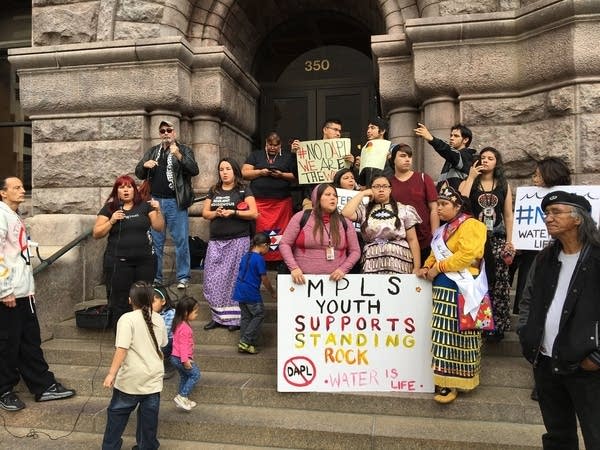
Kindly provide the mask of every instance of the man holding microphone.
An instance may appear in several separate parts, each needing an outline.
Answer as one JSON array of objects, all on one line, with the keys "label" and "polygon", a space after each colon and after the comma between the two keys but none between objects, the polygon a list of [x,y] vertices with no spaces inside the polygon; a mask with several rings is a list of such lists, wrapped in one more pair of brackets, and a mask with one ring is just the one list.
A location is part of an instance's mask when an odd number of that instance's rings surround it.
[{"label": "man holding microphone", "polygon": [[[140,180],[148,179],[152,198],[158,201],[166,223],[166,228],[169,232],[175,244],[177,288],[184,289],[188,286],[191,274],[190,268],[188,207],[193,203],[194,196],[191,178],[200,172],[191,148],[177,142],[175,129],[173,123],[163,120],[159,125],[161,143],[147,150],[135,169],[135,174]],[[154,248],[157,258],[157,268],[154,283],[163,285],[163,251],[166,235],[165,231],[161,232],[151,230]]]}]

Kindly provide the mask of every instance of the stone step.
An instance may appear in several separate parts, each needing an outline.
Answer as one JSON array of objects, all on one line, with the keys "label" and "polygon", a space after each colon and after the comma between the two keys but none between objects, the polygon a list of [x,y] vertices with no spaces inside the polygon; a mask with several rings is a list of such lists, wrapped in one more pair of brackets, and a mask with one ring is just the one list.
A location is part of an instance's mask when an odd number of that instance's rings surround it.
[{"label": "stone step", "polygon": [[[239,339],[239,332],[231,332],[223,327],[212,330],[203,330],[204,325],[211,320],[210,309],[205,302],[200,304],[199,318],[191,324],[198,342],[203,344],[228,345],[236,345]],[[69,319],[54,325],[54,338],[79,339],[103,339],[112,341],[114,337],[112,330],[103,330],[83,329],[75,327],[75,319]],[[513,331],[505,332],[505,337],[500,343],[492,343],[483,341],[482,354],[488,356],[504,356],[521,357],[521,350],[517,334]],[[277,310],[275,304],[265,304],[265,320],[262,325],[260,346],[275,346],[277,339]]]},{"label": "stone step", "polygon": [[[12,450],[29,450],[33,449],[56,450],[88,450],[92,448],[100,448],[102,441],[102,433],[71,432],[52,429],[10,427],[10,434],[4,430],[0,430],[0,442],[4,448]],[[258,450],[266,448],[261,446],[233,445],[194,441],[186,441],[174,439],[160,439],[161,448],[169,450],[196,450],[200,449],[207,450]],[[132,448],[136,443],[134,433],[128,429],[128,434],[123,437],[123,449]],[[281,450],[287,449],[279,448]]]},{"label": "stone step", "polygon": [[[200,345],[196,347],[195,356],[202,371],[264,374],[268,375],[275,374],[277,370],[277,352],[275,347],[266,347],[257,355],[241,354],[237,352],[237,345]],[[65,364],[90,366],[109,365],[112,357],[113,349],[112,341],[106,340],[54,339],[43,344],[44,353],[48,362],[54,364]],[[522,357],[492,356],[483,355],[482,362],[481,384],[495,386],[523,388],[528,388],[533,385],[530,365]],[[212,330],[211,332],[230,333],[225,330]]]},{"label": "stone step", "polygon": [[[411,417],[363,413],[351,413],[236,405],[200,404],[189,413],[178,410],[173,402],[162,398],[160,410],[159,438],[244,446],[315,449],[342,449],[346,450],[372,448],[451,449],[480,448],[509,449],[539,449],[544,426],[533,424],[508,423],[500,421],[461,420],[456,415],[460,401],[448,406],[435,405],[446,413],[446,418]],[[105,425],[108,398],[78,396],[72,399],[45,403],[35,403],[23,395],[29,407],[16,413],[4,414],[6,425],[10,427],[42,429],[90,433],[88,448],[98,448]],[[135,419],[131,417],[126,433],[130,435],[134,432]],[[196,448],[210,448],[198,443]]]},{"label": "stone step", "polygon": [[[383,392],[377,393],[352,392],[330,393],[315,392],[295,393],[278,393],[276,388],[277,382],[275,375],[205,371],[201,366],[202,378],[190,397],[199,403],[241,405],[251,407],[296,408],[300,406],[306,410],[329,411],[333,413],[362,413],[441,418],[448,418],[448,410],[452,410],[452,417],[467,420],[482,420],[537,424],[541,423],[538,405],[528,397],[532,389],[507,386],[482,385],[472,392],[463,394],[452,404],[444,408],[432,401],[432,394]],[[80,396],[106,397],[107,401],[112,392],[101,385],[109,366],[75,366],[56,364],[51,364],[51,369],[62,383],[76,390]],[[177,373],[172,378],[165,380],[162,393],[163,399],[171,399],[176,395],[179,381]],[[20,391],[27,391],[22,384]]]},{"label": "stone step", "polygon": [[[54,326],[53,338],[58,339],[75,339],[95,341],[100,340],[106,342],[113,343],[115,336],[112,329],[102,330],[88,329],[78,328],[75,324],[75,319],[69,319]],[[236,346],[239,341],[240,334],[239,331],[229,331],[228,329],[220,327],[212,330],[204,330],[203,326],[207,323],[209,319],[197,320],[192,322],[192,327],[196,341],[204,345],[217,345]],[[261,331],[261,346],[275,346],[277,337],[277,327],[275,323],[263,323]]]}]

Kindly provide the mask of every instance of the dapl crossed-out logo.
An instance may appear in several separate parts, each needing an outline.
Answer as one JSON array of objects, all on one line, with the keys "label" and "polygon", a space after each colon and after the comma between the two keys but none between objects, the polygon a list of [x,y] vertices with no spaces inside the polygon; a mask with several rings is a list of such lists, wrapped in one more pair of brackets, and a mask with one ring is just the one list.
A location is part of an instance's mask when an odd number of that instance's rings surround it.
[{"label": "dapl crossed-out logo", "polygon": [[316,366],[312,360],[304,356],[296,356],[290,358],[284,363],[283,370],[283,376],[287,383],[296,387],[305,387],[310,385],[315,380],[316,374]]}]

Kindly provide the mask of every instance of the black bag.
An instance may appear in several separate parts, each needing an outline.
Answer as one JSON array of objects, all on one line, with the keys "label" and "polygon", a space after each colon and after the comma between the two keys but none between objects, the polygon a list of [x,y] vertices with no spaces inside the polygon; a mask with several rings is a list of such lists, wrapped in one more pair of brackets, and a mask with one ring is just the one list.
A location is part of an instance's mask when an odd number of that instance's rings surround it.
[{"label": "black bag", "polygon": [[197,236],[190,236],[189,239],[190,263],[191,268],[202,268],[208,245],[206,241]]},{"label": "black bag", "polygon": [[98,329],[102,330],[111,328],[110,323],[109,310],[108,305],[104,304],[89,307],[81,310],[75,311],[76,325],[78,328],[91,329]]}]

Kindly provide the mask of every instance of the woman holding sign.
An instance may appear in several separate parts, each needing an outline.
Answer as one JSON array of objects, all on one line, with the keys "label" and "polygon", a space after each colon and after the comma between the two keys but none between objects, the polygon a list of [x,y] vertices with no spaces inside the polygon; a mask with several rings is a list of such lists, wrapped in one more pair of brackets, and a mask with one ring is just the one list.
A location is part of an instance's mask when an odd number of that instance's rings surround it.
[{"label": "woman holding sign", "polygon": [[[373,178],[369,189],[361,191],[347,203],[341,212],[345,217],[361,224],[361,233],[365,243],[363,251],[363,273],[389,274],[394,273],[407,274],[414,273],[421,265],[420,250],[416,233],[415,225],[422,222],[414,207],[395,202],[391,198],[391,185],[387,177],[379,171]],[[362,200],[366,197],[370,197],[369,203],[364,205]]]},{"label": "woman holding sign", "polygon": [[336,189],[330,184],[323,183],[316,186],[311,195],[313,209],[298,212],[293,216],[284,233],[279,247],[284,260],[290,271],[294,284],[305,284],[304,274],[329,274],[332,281],[337,281],[343,278],[350,270],[360,257],[360,251],[356,234],[353,225],[338,212],[337,205],[338,200]]},{"label": "woman holding sign", "polygon": [[450,403],[456,399],[458,390],[468,391],[478,387],[481,356],[481,330],[460,331],[458,320],[458,308],[459,288],[455,280],[468,279],[470,272],[473,283],[479,272],[480,262],[483,257],[487,231],[484,224],[473,218],[464,211],[465,199],[446,183],[441,188],[438,196],[437,209],[440,220],[446,223],[435,231],[432,242],[432,252],[416,275],[433,281],[432,347],[432,364],[436,389],[435,401],[444,404]]}]

